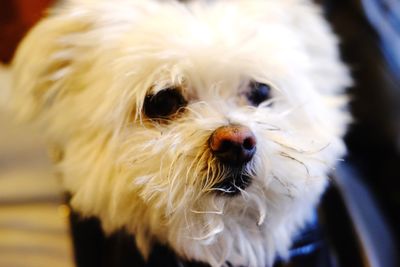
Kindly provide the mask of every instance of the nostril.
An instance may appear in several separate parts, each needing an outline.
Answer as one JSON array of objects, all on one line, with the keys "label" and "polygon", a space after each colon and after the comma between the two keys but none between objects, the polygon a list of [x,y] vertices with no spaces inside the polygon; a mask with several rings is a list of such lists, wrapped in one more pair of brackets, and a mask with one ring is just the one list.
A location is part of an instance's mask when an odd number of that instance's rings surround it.
[{"label": "nostril", "polygon": [[217,151],[220,152],[225,152],[231,149],[234,145],[232,141],[228,140],[223,140],[220,144],[220,145]]},{"label": "nostril", "polygon": [[251,137],[247,137],[249,138],[244,139],[243,144],[243,148],[247,150],[251,150],[255,148],[255,143],[256,145],[255,139]]}]

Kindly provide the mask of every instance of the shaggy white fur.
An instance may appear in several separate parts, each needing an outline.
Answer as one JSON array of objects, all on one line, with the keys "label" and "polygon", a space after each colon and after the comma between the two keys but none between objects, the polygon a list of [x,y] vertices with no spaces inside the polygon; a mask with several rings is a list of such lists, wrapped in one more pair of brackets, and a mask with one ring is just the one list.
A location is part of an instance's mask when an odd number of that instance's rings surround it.
[{"label": "shaggy white fur", "polygon": [[[63,176],[63,185],[73,196],[71,205],[84,215],[99,217],[107,234],[123,227],[134,235],[138,246],[146,258],[154,242],[166,244],[182,257],[205,262],[214,267],[223,266],[228,261],[235,266],[270,266],[278,254],[285,258],[294,233],[307,221],[327,183],[327,174],[345,151],[342,138],[349,120],[345,105],[347,101],[343,91],[351,82],[347,69],[339,60],[336,39],[316,6],[306,0],[272,0],[192,1],[185,4],[174,1],[124,0],[73,0],[58,6],[31,31],[20,46],[13,64],[13,79],[12,104],[15,112],[20,118],[32,120],[39,124],[51,143],[62,151],[62,156],[56,166]],[[234,197],[219,193],[215,187],[224,177],[224,170],[209,150],[208,141],[214,130],[226,124],[241,124],[251,129],[257,140],[257,152],[244,171],[252,178],[251,185]],[[180,114],[170,119],[156,120],[146,117],[143,108],[146,96],[172,86],[180,90],[188,104]],[[272,99],[253,107],[245,97],[252,80],[272,86]]]}]

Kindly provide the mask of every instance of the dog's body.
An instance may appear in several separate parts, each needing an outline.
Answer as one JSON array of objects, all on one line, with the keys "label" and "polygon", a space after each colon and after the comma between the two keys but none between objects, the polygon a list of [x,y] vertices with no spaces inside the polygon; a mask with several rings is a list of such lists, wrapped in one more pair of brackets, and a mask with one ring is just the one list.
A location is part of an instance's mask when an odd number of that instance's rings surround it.
[{"label": "dog's body", "polygon": [[[348,120],[343,89],[351,83],[347,70],[338,57],[335,38],[316,7],[308,1],[296,0],[232,1],[195,1],[183,4],[172,1],[123,0],[115,1],[83,1],[75,0],[55,8],[51,15],[40,22],[24,40],[13,63],[13,104],[17,115],[39,122],[50,142],[61,151],[57,168],[62,174],[64,187],[73,195],[71,205],[85,216],[98,216],[106,233],[123,228],[134,235],[140,251],[146,258],[154,241],[168,245],[181,257],[207,263],[215,267],[229,263],[235,266],[269,266],[277,255],[285,257],[293,235],[308,219],[327,183],[327,174],[345,151],[342,139]],[[231,146],[227,157],[226,146],[242,145],[238,153]]]}]

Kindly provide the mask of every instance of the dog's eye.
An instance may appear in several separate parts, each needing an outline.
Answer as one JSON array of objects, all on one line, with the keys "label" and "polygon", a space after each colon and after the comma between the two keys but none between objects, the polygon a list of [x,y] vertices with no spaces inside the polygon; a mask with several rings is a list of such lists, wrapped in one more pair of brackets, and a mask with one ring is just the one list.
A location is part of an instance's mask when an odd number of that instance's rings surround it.
[{"label": "dog's eye", "polygon": [[144,104],[144,111],[146,115],[150,118],[167,118],[172,115],[179,111],[180,108],[185,106],[187,102],[183,97],[179,90],[176,88],[168,88],[161,91],[154,95],[150,95],[146,96]]},{"label": "dog's eye", "polygon": [[271,86],[267,84],[256,82],[251,82],[250,85],[250,90],[247,94],[248,99],[253,105],[257,106],[271,97]]}]

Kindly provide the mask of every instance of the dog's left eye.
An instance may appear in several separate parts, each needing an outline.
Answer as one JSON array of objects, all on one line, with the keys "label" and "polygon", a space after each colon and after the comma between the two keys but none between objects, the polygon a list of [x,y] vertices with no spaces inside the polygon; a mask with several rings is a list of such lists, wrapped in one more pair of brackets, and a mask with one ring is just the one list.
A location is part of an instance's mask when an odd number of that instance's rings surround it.
[{"label": "dog's left eye", "polygon": [[253,105],[257,106],[271,97],[271,86],[267,84],[256,82],[251,82],[250,85],[250,90],[246,95],[248,99]]},{"label": "dog's left eye", "polygon": [[167,118],[176,113],[183,107],[187,104],[186,100],[184,98],[178,88],[168,88],[161,91],[154,95],[147,95],[144,104],[144,111],[147,117],[152,118]]}]

